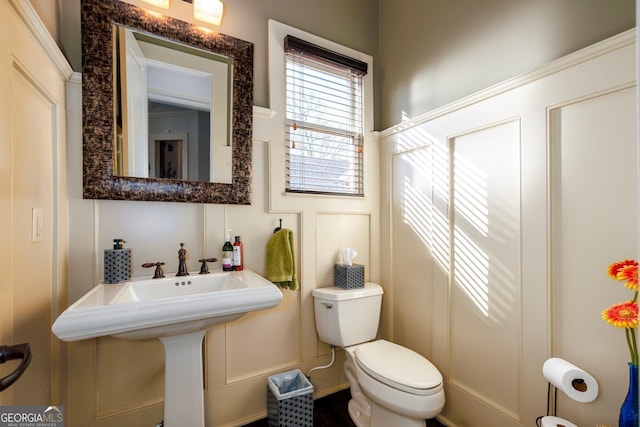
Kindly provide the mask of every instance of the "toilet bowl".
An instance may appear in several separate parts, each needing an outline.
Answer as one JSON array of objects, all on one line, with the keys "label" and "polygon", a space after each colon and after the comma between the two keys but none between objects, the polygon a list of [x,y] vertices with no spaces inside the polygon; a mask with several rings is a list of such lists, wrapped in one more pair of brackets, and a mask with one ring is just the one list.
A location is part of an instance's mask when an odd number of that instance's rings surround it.
[{"label": "toilet bowl", "polygon": [[412,350],[385,340],[373,340],[377,331],[381,301],[382,289],[378,284],[367,283],[364,288],[346,290],[337,287],[315,289],[312,293],[315,301],[316,326],[321,340],[333,345],[344,347],[346,356],[344,366],[345,374],[350,384],[352,398],[349,404],[349,414],[357,427],[426,427],[425,420],[436,416],[442,411],[445,401],[442,375],[430,361]]},{"label": "toilet bowl", "polygon": [[[433,364],[419,354],[399,345],[383,340],[379,340],[346,348],[345,372],[349,380],[354,404],[349,407],[351,416],[358,427],[381,427],[385,426],[410,427],[425,427],[425,419],[432,418],[439,414],[444,406],[445,400],[441,374]],[[361,396],[353,390],[360,392]]]}]

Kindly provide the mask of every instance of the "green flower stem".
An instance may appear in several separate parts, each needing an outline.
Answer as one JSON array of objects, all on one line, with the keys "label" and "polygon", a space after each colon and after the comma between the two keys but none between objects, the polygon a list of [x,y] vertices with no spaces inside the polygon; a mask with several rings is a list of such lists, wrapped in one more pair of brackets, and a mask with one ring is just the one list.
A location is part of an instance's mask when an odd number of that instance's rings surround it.
[{"label": "green flower stem", "polygon": [[630,329],[630,336],[632,344],[633,352],[633,358],[632,363],[637,366],[639,362],[637,345],[635,329]]},{"label": "green flower stem", "polygon": [[628,346],[630,351],[631,361],[632,365],[638,366],[638,353],[635,335],[635,330],[631,328],[625,328],[625,333]]},{"label": "green flower stem", "polygon": [[[637,367],[639,362],[638,357],[638,353],[635,329],[630,329],[630,333],[631,337],[630,338],[632,345],[632,364],[636,365]],[[634,293],[633,302],[637,302],[638,296],[638,291],[637,289]]]}]

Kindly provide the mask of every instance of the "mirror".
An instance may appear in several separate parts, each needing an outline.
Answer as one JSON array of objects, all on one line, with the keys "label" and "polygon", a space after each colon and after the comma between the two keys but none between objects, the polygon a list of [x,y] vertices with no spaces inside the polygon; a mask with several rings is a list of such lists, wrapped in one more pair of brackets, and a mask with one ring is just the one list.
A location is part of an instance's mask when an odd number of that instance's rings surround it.
[{"label": "mirror", "polygon": [[196,181],[231,183],[232,163],[230,130],[232,106],[230,100],[233,64],[229,57],[183,44],[114,24],[113,29],[114,42],[115,110],[114,175],[148,178],[165,178]]},{"label": "mirror", "polygon": [[[253,44],[172,18],[157,15],[119,0],[82,0],[83,102],[83,198],[240,204],[251,204],[251,160],[253,73]],[[203,77],[211,84],[211,101],[196,100],[188,103],[183,100],[191,96],[175,90],[169,96],[158,89],[145,92],[145,108],[131,115],[126,95],[121,95],[120,87],[126,85],[122,63],[117,54],[131,37],[147,51],[145,61],[161,68],[179,70],[183,73],[178,80],[185,83],[184,72]],[[148,126],[147,121],[164,117],[189,116],[196,121],[202,135],[211,132],[208,138],[196,137],[196,132],[174,122]],[[128,123],[145,123],[143,131],[129,129]],[[210,113],[205,106],[206,102],[211,102]],[[201,64],[186,67],[188,62]],[[132,83],[129,88],[142,87]],[[212,143],[197,143],[205,139]],[[139,115],[148,116],[142,121]],[[192,60],[184,59],[191,54]]]}]

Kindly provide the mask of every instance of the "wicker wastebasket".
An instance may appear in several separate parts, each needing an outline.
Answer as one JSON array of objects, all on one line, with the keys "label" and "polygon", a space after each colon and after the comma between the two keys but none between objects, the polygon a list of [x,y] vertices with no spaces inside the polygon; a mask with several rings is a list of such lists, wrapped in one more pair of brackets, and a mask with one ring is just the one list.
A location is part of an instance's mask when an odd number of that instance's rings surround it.
[{"label": "wicker wastebasket", "polygon": [[267,397],[268,411],[268,416],[267,418],[269,427],[313,427],[313,386],[300,370],[293,370],[268,377]]}]

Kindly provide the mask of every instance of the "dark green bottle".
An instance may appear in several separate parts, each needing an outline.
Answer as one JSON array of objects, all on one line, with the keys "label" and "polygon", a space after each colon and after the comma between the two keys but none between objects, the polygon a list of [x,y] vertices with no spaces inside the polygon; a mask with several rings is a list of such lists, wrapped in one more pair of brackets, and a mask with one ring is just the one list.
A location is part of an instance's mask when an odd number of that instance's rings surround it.
[{"label": "dark green bottle", "polygon": [[233,246],[230,241],[230,230],[227,231],[225,238],[225,242],[222,248],[222,261],[223,271],[234,271],[232,256],[233,256]]}]

